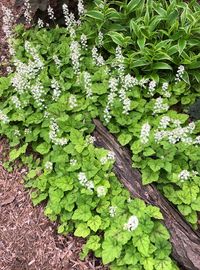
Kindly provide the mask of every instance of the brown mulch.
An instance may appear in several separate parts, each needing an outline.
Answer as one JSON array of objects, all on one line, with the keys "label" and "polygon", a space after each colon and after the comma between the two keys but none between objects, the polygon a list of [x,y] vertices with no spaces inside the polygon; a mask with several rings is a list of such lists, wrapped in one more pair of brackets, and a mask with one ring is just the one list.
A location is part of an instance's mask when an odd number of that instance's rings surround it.
[{"label": "brown mulch", "polygon": [[[30,200],[30,194],[24,188],[22,182],[22,178],[26,170],[23,168],[15,167],[12,173],[7,172],[3,167],[2,162],[0,164],[0,269],[3,270],[96,270],[106,270],[106,267],[101,266],[100,261],[96,259],[91,255],[83,262],[79,258],[79,254],[84,243],[83,239],[77,238],[70,235],[66,236],[61,236],[56,233],[56,224],[50,221],[45,217],[43,211],[44,209],[43,204],[34,208]],[[5,153],[8,153],[9,149],[8,145],[5,139],[0,139],[0,162],[4,159]]]},{"label": "brown mulch", "polygon": [[[49,221],[44,215],[44,205],[33,207],[30,198],[30,192],[25,189],[23,183],[23,177],[26,172],[26,168],[21,168],[16,164],[13,172],[11,174],[3,168],[3,161],[8,156],[9,150],[9,145],[5,139],[0,138],[0,270],[107,270],[108,268],[101,265],[100,261],[91,255],[82,261],[78,258],[84,243],[83,239],[77,238],[70,235],[64,236],[57,234],[56,230],[57,224]],[[1,4],[13,9],[15,0],[0,0],[0,77],[7,74],[6,68],[9,64],[9,56],[7,43],[2,28],[2,13]],[[13,13],[17,19],[22,11],[14,8]]]}]

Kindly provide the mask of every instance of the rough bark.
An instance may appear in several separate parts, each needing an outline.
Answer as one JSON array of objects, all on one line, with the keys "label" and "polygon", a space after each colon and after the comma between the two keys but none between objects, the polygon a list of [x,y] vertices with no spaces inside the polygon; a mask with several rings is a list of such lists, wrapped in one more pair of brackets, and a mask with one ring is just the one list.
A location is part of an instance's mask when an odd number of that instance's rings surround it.
[{"label": "rough bark", "polygon": [[117,141],[114,136],[110,134],[106,128],[102,125],[100,121],[95,119],[94,123],[96,127],[94,134],[96,140],[95,144],[99,147],[103,147],[112,151],[115,153],[116,159],[113,170],[118,178],[131,193],[133,197],[139,198],[143,200],[147,203],[159,207],[163,215],[164,219],[164,224],[168,229],[171,236],[170,240],[172,245],[173,252],[172,253],[173,258],[182,266],[186,269],[191,270],[200,270],[200,234],[192,229],[192,227],[185,221],[183,217],[163,195],[157,190],[153,184],[143,186],[141,180],[141,175],[139,171],[132,168],[132,164],[130,152],[126,147],[122,147]]}]

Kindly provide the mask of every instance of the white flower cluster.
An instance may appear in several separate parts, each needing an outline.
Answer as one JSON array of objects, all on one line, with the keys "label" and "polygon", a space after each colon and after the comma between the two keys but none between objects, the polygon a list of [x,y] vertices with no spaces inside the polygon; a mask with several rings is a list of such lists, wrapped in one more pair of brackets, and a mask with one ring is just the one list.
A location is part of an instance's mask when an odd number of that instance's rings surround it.
[{"label": "white flower cluster", "polygon": [[183,75],[185,71],[185,67],[182,65],[181,64],[178,68],[176,75],[175,81],[178,82],[182,80]]},{"label": "white flower cluster", "polygon": [[77,160],[72,158],[70,160],[70,164],[71,166],[75,166],[77,164]]},{"label": "white flower cluster", "polygon": [[116,63],[118,70],[119,76],[123,76],[124,75],[125,67],[124,62],[124,58],[122,54],[122,51],[120,46],[117,46],[116,49],[115,53]]},{"label": "white flower cluster", "polygon": [[55,20],[56,19],[53,8],[49,5],[47,10],[49,18],[52,20]]},{"label": "white flower cluster", "polygon": [[93,144],[96,140],[97,139],[93,136],[89,135],[86,137],[86,143],[89,144]]},{"label": "white flower cluster", "polygon": [[110,109],[113,104],[114,98],[116,97],[118,89],[119,80],[115,78],[110,78],[109,81],[109,86],[110,92],[108,96],[107,106],[106,107],[104,111],[104,118],[107,123],[110,121],[111,117],[110,113]]},{"label": "white flower cluster", "polygon": [[56,123],[55,119],[51,119],[50,127],[49,136],[50,140],[56,145],[60,145],[63,146],[67,144],[68,143],[68,139],[66,138],[58,138],[58,134],[59,130],[58,124]]},{"label": "white flower cluster", "polygon": [[105,62],[101,54],[99,54],[97,48],[94,46],[92,50],[92,56],[94,64],[98,66],[102,66],[106,63]]},{"label": "white flower cluster", "polygon": [[38,73],[42,68],[43,70],[43,63],[40,58],[38,54],[36,49],[31,47],[30,42],[26,41],[25,44],[25,48],[28,53],[30,53],[33,58],[33,61],[29,60],[29,62],[27,64],[23,63],[17,59],[14,60],[14,63],[16,71],[13,78],[12,79],[12,84],[15,88],[18,93],[20,94],[24,93],[24,91],[29,89],[30,87],[30,81],[31,79],[35,79]]},{"label": "white flower cluster", "polygon": [[99,30],[98,37],[98,47],[102,47],[103,45],[103,40],[104,36],[102,32],[100,31]]},{"label": "white flower cluster", "polygon": [[78,175],[78,179],[81,185],[88,189],[89,190],[93,190],[94,188],[94,183],[92,181],[88,181],[86,174],[84,172],[80,172]]},{"label": "white flower cluster", "polygon": [[57,55],[53,55],[52,59],[53,59],[55,63],[58,68],[61,66],[61,62]]},{"label": "white flower cluster", "polygon": [[106,188],[103,186],[98,186],[97,189],[97,197],[102,197],[106,195]]},{"label": "white flower cluster", "polygon": [[77,105],[77,99],[75,95],[70,95],[68,102],[69,103],[69,107],[72,109],[76,107],[77,107],[78,103]]},{"label": "white flower cluster", "polygon": [[116,160],[115,159],[115,153],[111,151],[109,151],[106,156],[102,157],[100,160],[101,164],[103,165],[107,163],[107,162],[111,160],[112,161]]},{"label": "white flower cluster", "polygon": [[27,24],[31,24],[32,19],[31,12],[31,6],[29,0],[24,0],[24,8],[25,6],[24,16]]},{"label": "white flower cluster", "polygon": [[116,215],[117,206],[110,206],[109,209],[109,213],[111,217],[117,216]]},{"label": "white flower cluster", "polygon": [[29,41],[25,41],[25,46],[24,44],[25,50],[33,57],[34,63],[34,67],[32,67],[38,71],[40,71],[40,69],[42,69],[44,65],[42,61],[41,60],[36,48],[32,46],[30,42]]},{"label": "white flower cluster", "polygon": [[172,95],[171,94],[168,90],[169,84],[168,82],[164,82],[162,85],[162,92],[164,93],[162,93],[164,97],[168,98]]},{"label": "white flower cluster", "polygon": [[148,87],[146,85],[149,81],[149,79],[147,78],[141,78],[143,79],[139,80],[138,84],[139,82],[139,86],[143,87],[144,88]]},{"label": "white flower cluster", "polygon": [[49,161],[47,161],[44,166],[46,170],[51,171],[53,168],[53,163]]},{"label": "white flower cluster", "polygon": [[44,108],[44,98],[43,98],[45,91],[44,93],[44,88],[40,81],[37,80],[35,84],[31,86],[30,90],[34,99],[36,103],[39,107]]},{"label": "white flower cluster", "polygon": [[9,66],[7,66],[6,69],[7,73],[9,74],[13,72],[12,68]]},{"label": "white flower cluster", "polygon": [[77,23],[75,19],[75,17],[73,13],[69,13],[69,9],[67,4],[63,4],[63,6],[62,6],[65,22],[66,27],[67,25],[67,29],[69,29],[73,28],[73,25],[74,27]]},{"label": "white flower cluster", "polygon": [[53,93],[52,98],[54,101],[57,101],[61,94],[61,90],[58,82],[54,77],[51,82],[51,88],[53,89]]},{"label": "white flower cluster", "polygon": [[4,111],[0,110],[0,121],[1,121],[5,124],[7,124],[9,121],[9,119],[7,115],[2,112]]},{"label": "white flower cluster", "polygon": [[42,19],[38,18],[38,22],[37,23],[39,28],[43,28],[44,27],[44,23]]},{"label": "white flower cluster", "polygon": [[190,178],[190,172],[187,170],[182,170],[179,174],[178,176],[180,180],[186,180]]},{"label": "white flower cluster", "polygon": [[144,124],[143,125],[141,129],[140,138],[141,143],[144,144],[148,143],[149,139],[149,138],[151,127],[148,122]]},{"label": "white flower cluster", "polygon": [[14,132],[14,136],[18,137],[22,135],[21,134],[19,130],[17,129],[15,129]]},{"label": "white flower cluster", "polygon": [[126,92],[124,87],[120,87],[122,88],[119,90],[119,97],[122,102],[123,106],[123,114],[126,114],[127,115],[130,110],[131,100],[127,97]]},{"label": "white flower cluster", "polygon": [[89,74],[86,70],[83,74],[84,83],[84,87],[86,92],[86,97],[89,98],[92,96],[92,88],[91,77],[90,72]]},{"label": "white flower cluster", "polygon": [[156,86],[156,82],[153,80],[149,82],[148,92],[152,97],[154,94]]},{"label": "white flower cluster", "polygon": [[[129,74],[128,74],[124,76],[121,76],[121,87],[119,91],[119,97],[123,105],[123,114],[128,114],[130,110],[131,102],[131,101],[127,96],[127,91],[131,89],[134,86],[138,84],[138,80]],[[122,69],[121,70],[122,72]]]},{"label": "white flower cluster", "polygon": [[14,17],[11,10],[3,5],[2,4],[3,19],[2,17],[3,22],[2,29],[7,39],[9,39],[12,35],[12,28],[14,21]]},{"label": "white flower cluster", "polygon": [[194,144],[200,144],[200,135],[198,136],[194,139]]},{"label": "white flower cluster", "polygon": [[78,74],[80,71],[80,55],[81,57],[80,50],[80,46],[78,42],[74,40],[73,39],[70,45],[70,57],[72,61],[73,68],[75,73]]},{"label": "white flower cluster", "polygon": [[24,135],[27,135],[31,133],[31,130],[29,128],[25,128],[24,131]]},{"label": "white flower cluster", "polygon": [[169,105],[165,103],[164,102],[163,98],[162,97],[158,97],[155,102],[153,109],[153,115],[159,113],[165,112],[168,111],[169,107]]},{"label": "white flower cluster", "polygon": [[21,100],[20,102],[19,98],[15,95],[11,97],[11,100],[15,107],[16,108],[18,109],[21,108]]},{"label": "white flower cluster", "polygon": [[[172,144],[174,144],[180,141],[187,144],[195,144],[196,141],[192,139],[192,137],[188,135],[192,134],[195,128],[195,123],[193,122],[189,124],[189,125],[185,127],[181,127],[181,123],[179,120],[173,119],[169,119],[171,118],[167,116],[163,116],[160,121],[159,128],[159,129],[155,131],[154,138],[157,143],[161,141],[162,139],[166,139]],[[169,130],[164,130],[169,126],[170,128],[170,124],[174,126],[176,126]]]},{"label": "white flower cluster", "polygon": [[87,49],[87,45],[88,47],[87,42],[87,36],[83,33],[82,35],[81,33],[80,41],[82,48]]},{"label": "white flower cluster", "polygon": [[128,74],[124,76],[123,83],[126,90],[130,90],[133,86],[138,85],[138,83],[139,83],[137,79],[129,74]]},{"label": "white flower cluster", "polygon": [[163,116],[160,121],[159,126],[160,128],[165,129],[166,129],[169,124],[170,124],[171,120],[172,119],[168,116]]},{"label": "white flower cluster", "polygon": [[124,224],[124,230],[131,231],[135,230],[138,226],[139,225],[139,221],[137,217],[134,215],[132,216],[128,219],[128,222]]},{"label": "white flower cluster", "polygon": [[84,7],[83,0],[78,0],[78,15],[80,16],[84,15],[85,11]]}]

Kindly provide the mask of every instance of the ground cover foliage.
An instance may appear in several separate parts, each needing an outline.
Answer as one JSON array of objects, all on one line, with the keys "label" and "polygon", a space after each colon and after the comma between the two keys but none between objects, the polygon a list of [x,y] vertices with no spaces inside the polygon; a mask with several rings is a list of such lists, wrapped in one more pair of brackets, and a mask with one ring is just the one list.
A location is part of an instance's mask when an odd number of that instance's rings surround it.
[{"label": "ground cover foliage", "polygon": [[[38,25],[26,32],[22,26],[18,26],[10,43],[13,54],[13,71],[6,77],[0,79],[0,103],[1,133],[9,138],[11,147],[10,160],[4,167],[10,168],[15,159],[20,158],[29,168],[25,186],[36,189],[31,196],[35,205],[44,200],[48,201],[44,212],[50,219],[59,221],[58,233],[69,233],[86,238],[87,242],[83,250],[82,259],[90,251],[102,259],[104,264],[110,263],[111,269],[158,269],[179,269],[170,258],[171,249],[168,231],[160,222],[162,215],[156,207],[145,205],[142,200],[131,198],[112,172],[112,168],[115,158],[114,154],[104,149],[95,148],[93,144],[95,138],[90,135],[94,129],[92,119],[99,117],[112,134],[116,135],[121,145],[127,145],[132,151],[133,166],[141,170],[143,185],[154,182],[163,193],[179,210],[195,228],[197,221],[197,213],[200,209],[200,186],[199,135],[200,126],[199,121],[193,122],[188,113],[189,107],[199,96],[199,54],[200,6],[194,0],[187,4],[182,1],[111,1],[105,2],[96,0],[94,5],[89,4],[86,12],[83,8],[82,1],[79,2],[79,20],[69,13],[66,5],[63,8],[66,27],[45,28],[43,22],[39,20]],[[53,22],[56,17],[50,7],[48,13]]]}]

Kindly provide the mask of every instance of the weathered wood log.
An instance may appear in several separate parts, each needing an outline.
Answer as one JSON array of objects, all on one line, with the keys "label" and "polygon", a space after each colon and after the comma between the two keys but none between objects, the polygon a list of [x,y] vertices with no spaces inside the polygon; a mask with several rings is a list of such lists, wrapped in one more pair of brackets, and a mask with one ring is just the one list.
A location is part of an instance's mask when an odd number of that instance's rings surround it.
[{"label": "weathered wood log", "polygon": [[185,221],[183,217],[163,195],[157,190],[153,184],[143,186],[141,180],[141,175],[139,171],[132,168],[132,164],[130,151],[125,147],[120,146],[115,137],[111,134],[108,131],[102,124],[99,120],[95,119],[94,122],[96,128],[93,134],[96,138],[95,145],[99,147],[103,147],[112,151],[115,153],[116,159],[113,170],[117,177],[130,192],[133,197],[139,198],[143,200],[147,203],[159,207],[163,215],[164,219],[164,223],[169,231],[171,236],[170,240],[172,245],[172,256],[180,265],[186,269],[191,270],[200,270],[200,234],[192,229],[192,227]]}]

